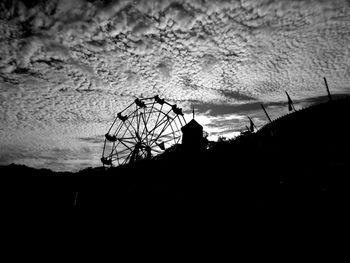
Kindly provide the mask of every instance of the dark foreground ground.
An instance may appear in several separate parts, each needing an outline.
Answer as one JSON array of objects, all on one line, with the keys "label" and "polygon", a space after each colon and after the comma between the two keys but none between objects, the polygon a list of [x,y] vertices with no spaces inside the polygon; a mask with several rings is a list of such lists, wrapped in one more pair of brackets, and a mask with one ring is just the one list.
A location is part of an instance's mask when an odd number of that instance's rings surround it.
[{"label": "dark foreground ground", "polygon": [[64,226],[68,229],[79,229],[86,234],[93,230],[105,233],[127,233],[132,236],[147,230],[147,237],[160,232],[167,236],[185,237],[189,232],[198,239],[221,240],[235,236],[240,232],[249,232],[264,231],[265,237],[273,229],[280,233],[292,232],[294,228],[312,229],[321,235],[327,232],[341,232],[341,226],[347,224],[349,205],[349,144],[348,130],[344,121],[349,104],[347,99],[292,114],[265,127],[256,133],[240,137],[235,140],[217,143],[208,150],[201,152],[187,152],[179,147],[155,160],[141,162],[136,165],[105,169],[101,168],[87,169],[75,174],[67,173],[55,173],[48,170],[38,170],[22,166],[12,165],[0,168],[1,176],[1,202],[2,218],[13,226],[30,228],[34,225],[49,224],[48,229],[57,228]]}]

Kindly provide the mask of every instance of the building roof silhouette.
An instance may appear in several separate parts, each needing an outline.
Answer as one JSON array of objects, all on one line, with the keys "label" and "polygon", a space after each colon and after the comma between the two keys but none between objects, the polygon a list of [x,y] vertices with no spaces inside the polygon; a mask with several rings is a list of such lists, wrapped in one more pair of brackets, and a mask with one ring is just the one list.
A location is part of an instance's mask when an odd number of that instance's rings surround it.
[{"label": "building roof silhouette", "polygon": [[203,130],[203,126],[198,123],[195,119],[192,119],[192,120],[181,128],[182,132],[194,131],[196,130],[201,131]]}]

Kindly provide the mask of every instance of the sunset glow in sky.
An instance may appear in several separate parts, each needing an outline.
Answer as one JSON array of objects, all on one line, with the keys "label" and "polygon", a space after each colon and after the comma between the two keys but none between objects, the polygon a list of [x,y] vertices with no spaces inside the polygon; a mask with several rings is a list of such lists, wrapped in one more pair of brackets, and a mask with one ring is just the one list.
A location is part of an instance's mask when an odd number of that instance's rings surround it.
[{"label": "sunset glow in sky", "polygon": [[196,108],[196,120],[203,125],[212,140],[220,136],[233,136],[248,124],[247,115],[251,116],[259,128],[267,122],[259,105],[263,102],[273,118],[287,113],[285,90],[289,93],[298,108],[314,102],[318,97],[326,95],[322,77],[326,77],[333,94],[349,94],[350,76],[350,2],[345,0],[241,0],[223,1],[188,0],[180,1],[164,0],[144,1],[64,0],[36,1],[0,1],[0,164],[20,163],[39,168],[75,171],[91,166],[99,166],[104,137],[116,114],[136,99],[157,95],[183,108],[188,122],[192,117],[192,107]]}]

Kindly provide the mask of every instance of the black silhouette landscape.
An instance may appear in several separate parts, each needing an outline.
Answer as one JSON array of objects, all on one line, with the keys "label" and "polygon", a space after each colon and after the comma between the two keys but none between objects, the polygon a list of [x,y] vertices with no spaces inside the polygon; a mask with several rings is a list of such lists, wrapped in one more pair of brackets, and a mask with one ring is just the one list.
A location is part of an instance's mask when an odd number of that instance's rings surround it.
[{"label": "black silhouette landscape", "polygon": [[210,229],[218,227],[222,229],[247,218],[257,223],[277,215],[279,221],[294,218],[321,218],[340,217],[345,214],[349,199],[348,182],[350,140],[346,122],[350,106],[350,98],[343,98],[312,106],[289,114],[273,121],[255,132],[246,132],[234,139],[222,139],[217,142],[209,142],[203,139],[207,149],[193,148],[188,149],[179,144],[174,146],[154,158],[112,168],[88,168],[77,173],[63,172],[59,173],[44,169],[35,169],[19,165],[1,166],[1,184],[3,188],[2,207],[16,215],[42,214],[47,212],[77,216],[109,219],[108,222],[131,224],[140,221],[155,224],[186,224],[190,221]]},{"label": "black silhouette landscape", "polygon": [[[194,247],[192,236],[200,243],[215,243],[231,254],[231,240],[238,236],[251,241],[253,235],[261,237],[260,247],[269,238],[273,229],[284,237],[295,228],[306,234],[311,228],[320,236],[332,232],[343,233],[348,221],[350,139],[349,135],[350,27],[350,0],[332,0],[121,0],[5,0],[0,2],[0,195],[0,217],[3,229],[8,231],[14,240],[16,254],[28,255],[17,246],[25,230],[33,230],[26,245],[34,242],[38,232],[43,232],[55,239],[54,230],[62,228],[65,234],[62,244],[87,240],[91,242],[94,231],[125,243],[124,236],[134,241],[141,236],[158,251],[151,239],[157,235],[179,240],[178,244],[188,243],[189,250]],[[166,256],[162,261],[172,259],[175,252]],[[147,260],[130,242],[129,246]],[[273,238],[287,248],[278,236]],[[90,250],[86,248],[81,254],[89,255]],[[284,262],[292,252],[279,259]],[[169,245],[161,236],[159,242]],[[45,251],[41,246],[36,246],[37,251]],[[217,257],[217,252],[213,262],[222,262]],[[59,252],[44,261],[51,261]],[[53,246],[45,237],[41,240]],[[250,254],[260,254],[251,248]],[[271,246],[273,253],[279,250]]]}]

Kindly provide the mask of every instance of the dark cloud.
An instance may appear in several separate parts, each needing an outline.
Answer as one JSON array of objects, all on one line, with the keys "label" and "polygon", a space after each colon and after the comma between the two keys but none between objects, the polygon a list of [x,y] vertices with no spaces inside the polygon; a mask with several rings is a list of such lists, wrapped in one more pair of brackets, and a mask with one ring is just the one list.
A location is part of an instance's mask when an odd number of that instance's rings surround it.
[{"label": "dark cloud", "polygon": [[84,137],[78,139],[82,140],[80,141],[87,142],[100,145],[102,140],[103,140],[104,136],[105,135],[99,135],[101,136],[91,137]]},{"label": "dark cloud", "polygon": [[[280,102],[272,102],[268,103],[258,102],[254,102],[242,104],[203,104],[205,103],[199,104],[192,104],[199,113],[205,113],[210,116],[219,116],[233,114],[247,114],[261,110],[261,104],[263,104],[266,108],[273,107],[273,108],[278,107],[287,107],[288,105],[287,100]],[[306,100],[302,101],[307,105],[309,105],[314,102],[319,100]],[[294,101],[295,104],[299,104],[299,101]]]},{"label": "dark cloud", "polygon": [[230,99],[233,99],[237,101],[243,101],[248,102],[257,100],[256,99],[256,98],[246,95],[239,93],[241,92],[235,91],[227,90],[223,90],[221,91],[224,96]]}]

